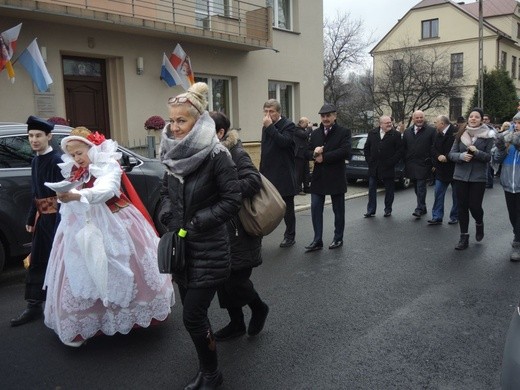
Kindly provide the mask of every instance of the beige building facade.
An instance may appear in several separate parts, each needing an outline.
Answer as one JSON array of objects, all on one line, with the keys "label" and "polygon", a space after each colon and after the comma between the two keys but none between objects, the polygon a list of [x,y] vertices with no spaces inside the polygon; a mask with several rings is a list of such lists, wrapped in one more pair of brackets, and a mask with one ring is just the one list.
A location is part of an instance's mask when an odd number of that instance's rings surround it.
[{"label": "beige building facade", "polygon": [[[449,114],[451,120],[456,120],[458,116],[465,115],[478,82],[479,68],[479,1],[468,3],[445,0],[423,0],[410,9],[386,35],[377,44],[372,50],[374,75],[375,79],[381,70],[384,58],[400,51],[405,44],[418,49],[434,49],[439,53],[444,53],[446,59],[445,66],[450,69],[451,77],[456,81],[462,81],[460,95],[451,97],[444,102],[443,109],[430,110],[425,113],[429,120],[440,114]],[[512,78],[520,97],[520,14],[519,3],[515,0],[483,0],[484,23],[483,28],[483,65],[489,71],[499,67],[506,69]],[[387,107],[389,113],[392,108]]]},{"label": "beige building facade", "polygon": [[17,0],[0,0],[0,30],[4,31],[22,22],[14,60],[35,37],[45,56],[45,61],[53,82],[48,91],[40,93],[20,64],[14,64],[16,79],[12,85],[5,72],[0,73],[0,122],[24,122],[29,115],[35,114],[45,118],[57,116],[69,119],[72,126],[86,125],[103,132],[127,146],[145,136],[144,123],[149,116],[158,115],[167,120],[167,98],[183,92],[181,87],[169,87],[160,78],[163,53],[170,54],[178,42],[189,56],[196,79],[207,82],[210,87],[209,110],[221,110],[229,116],[234,128],[239,128],[241,138],[246,142],[258,142],[261,137],[262,105],[269,98],[276,98],[282,103],[284,115],[296,120],[301,116],[316,118],[323,99],[323,0],[250,0],[246,2],[234,0],[190,0],[117,2],[102,0],[35,1]]}]

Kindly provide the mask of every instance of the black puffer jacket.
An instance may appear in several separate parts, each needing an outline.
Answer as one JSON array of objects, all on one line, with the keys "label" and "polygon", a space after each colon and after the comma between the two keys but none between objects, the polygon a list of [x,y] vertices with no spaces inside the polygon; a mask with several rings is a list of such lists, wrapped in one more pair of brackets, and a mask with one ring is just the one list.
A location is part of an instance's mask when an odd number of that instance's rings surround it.
[{"label": "black puffer jacket", "polygon": [[[231,266],[232,270],[238,270],[255,267],[262,263],[261,250],[262,237],[258,237],[252,236],[246,233],[240,220],[236,214],[228,223],[231,247]],[[261,185],[261,178],[259,172],[252,162],[250,157],[244,149],[236,131],[232,129],[221,143],[229,149],[233,160],[237,167],[239,188],[243,198],[251,198],[260,191]]]},{"label": "black puffer jacket", "polygon": [[230,157],[224,150],[214,155],[210,154],[196,171],[185,177],[183,183],[176,177],[166,172],[161,193],[161,208],[162,222],[167,226],[169,231],[176,231],[182,228],[187,229],[186,242],[186,257],[188,264],[185,274],[174,274],[173,279],[179,284],[189,288],[206,288],[216,286],[226,280],[230,271],[230,250],[228,233],[225,224],[232,216],[237,214],[240,206],[240,191],[238,187],[236,167]]}]

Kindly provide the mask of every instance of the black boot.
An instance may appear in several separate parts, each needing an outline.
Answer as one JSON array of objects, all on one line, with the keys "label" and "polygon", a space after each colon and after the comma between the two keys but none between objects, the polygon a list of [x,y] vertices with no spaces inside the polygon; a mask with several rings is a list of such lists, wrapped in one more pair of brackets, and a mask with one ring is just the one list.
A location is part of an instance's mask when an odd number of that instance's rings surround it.
[{"label": "black boot", "polygon": [[41,301],[37,301],[33,302],[29,302],[26,309],[20,314],[17,318],[11,319],[10,323],[12,327],[20,326],[29,322],[35,321],[43,316],[43,310]]},{"label": "black boot", "polygon": [[465,233],[460,235],[460,240],[458,244],[456,245],[455,249],[458,250],[463,250],[468,248],[469,242],[469,234],[467,233]]},{"label": "black boot", "polygon": [[223,380],[222,374],[218,368],[218,364],[215,339],[210,329],[208,329],[207,333],[201,334],[190,334],[196,348],[200,366],[200,369],[196,376],[187,384],[184,390],[208,390],[215,389],[222,384]]},{"label": "black boot", "polygon": [[249,324],[248,329],[248,333],[250,336],[254,336],[260,333],[263,328],[269,311],[269,307],[257,296],[253,301],[249,303],[249,305],[252,311],[252,315]]},{"label": "black boot", "polygon": [[481,242],[484,237],[484,226],[483,222],[479,224],[477,222],[476,227],[476,233],[475,238],[477,242]]},{"label": "black boot", "polygon": [[244,316],[241,308],[227,308],[231,320],[229,324],[215,333],[214,336],[217,341],[224,341],[233,339],[241,336],[245,334],[246,330],[244,320]]}]

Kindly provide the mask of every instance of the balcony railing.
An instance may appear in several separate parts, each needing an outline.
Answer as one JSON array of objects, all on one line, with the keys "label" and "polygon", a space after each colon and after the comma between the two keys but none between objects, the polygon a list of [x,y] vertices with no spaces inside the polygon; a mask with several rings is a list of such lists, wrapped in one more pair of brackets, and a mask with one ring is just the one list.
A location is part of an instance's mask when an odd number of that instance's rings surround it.
[{"label": "balcony railing", "polygon": [[[18,8],[36,10],[40,12],[58,14],[89,19],[103,20],[124,25],[138,26],[171,32],[203,36],[210,39],[228,39],[232,42],[255,46],[263,48],[272,46],[272,13],[271,8],[265,7],[239,0],[215,0],[211,1],[181,0],[38,0],[33,2],[19,1]],[[13,5],[17,0],[4,1],[0,0],[0,5]]]}]

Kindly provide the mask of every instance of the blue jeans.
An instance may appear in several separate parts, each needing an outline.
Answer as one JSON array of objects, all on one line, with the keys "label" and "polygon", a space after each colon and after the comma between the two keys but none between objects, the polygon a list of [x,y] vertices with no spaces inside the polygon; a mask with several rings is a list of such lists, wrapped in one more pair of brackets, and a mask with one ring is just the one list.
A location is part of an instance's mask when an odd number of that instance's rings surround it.
[{"label": "blue jeans", "polygon": [[[373,176],[369,176],[369,191],[367,209],[367,214],[375,214],[377,207],[377,189],[378,179]],[[383,179],[385,190],[385,207],[384,211],[390,213],[392,212],[392,207],[394,199],[395,187],[395,182],[393,178],[386,178]]]},{"label": "blue jeans", "polygon": [[[322,241],[323,229],[323,214],[325,199],[325,195],[311,193],[311,214],[314,233],[314,241]],[[335,218],[334,223],[335,228],[334,231],[334,237],[333,241],[342,241],[344,232],[345,220],[345,196],[342,192],[341,194],[330,195],[332,202],[332,206]]]},{"label": "blue jeans", "polygon": [[427,186],[427,180],[425,179],[415,179],[414,181],[413,179],[414,186],[414,190],[416,195],[417,201],[417,205],[415,211],[416,212],[418,212],[422,214],[426,214],[427,212],[426,202]]},{"label": "blue jeans", "polygon": [[[439,180],[435,180],[435,198],[434,203],[432,209],[432,219],[442,221],[444,214],[444,206],[445,196],[447,189],[450,184],[449,182],[444,182]],[[452,207],[450,213],[450,220],[458,220],[458,205],[456,193],[455,189],[452,182],[451,184],[452,188]]]}]

